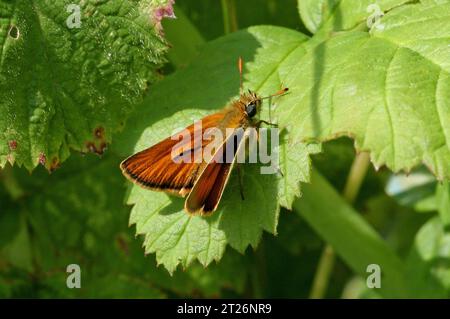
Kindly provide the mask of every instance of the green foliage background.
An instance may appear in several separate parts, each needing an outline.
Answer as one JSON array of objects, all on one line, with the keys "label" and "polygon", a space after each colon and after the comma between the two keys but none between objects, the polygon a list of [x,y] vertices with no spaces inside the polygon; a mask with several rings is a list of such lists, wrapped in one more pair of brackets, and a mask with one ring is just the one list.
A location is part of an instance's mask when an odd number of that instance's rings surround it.
[{"label": "green foliage background", "polygon": [[[386,14],[381,20],[385,29],[366,28],[367,6],[374,1],[247,0],[243,1],[178,1],[175,8],[176,20],[164,19],[162,29],[151,21],[154,12],[168,1],[113,1],[87,1],[83,8],[94,15],[80,32],[66,33],[57,25],[63,23],[64,1],[59,8],[44,0],[26,15],[24,1],[0,0],[0,43],[4,52],[0,68],[0,129],[0,226],[0,297],[170,298],[175,297],[406,298],[410,297],[447,298],[450,294],[450,150],[448,142],[450,122],[450,2],[437,0],[411,1],[392,0],[376,2]],[[224,105],[238,93],[239,82],[236,65],[238,55],[245,58],[245,86],[266,95],[286,84],[292,92],[275,103],[274,115],[284,131],[280,163],[284,177],[260,176],[256,166],[245,167],[246,201],[241,202],[233,175],[218,211],[210,218],[189,218],[182,210],[182,201],[160,193],[145,191],[126,182],[117,166],[123,158]],[[66,266],[75,263],[82,267],[82,289],[66,288]],[[379,264],[382,271],[381,289],[367,289],[367,265]],[[18,25],[22,37],[34,41],[12,42],[10,25]],[[103,150],[103,142],[111,143],[102,156],[91,154]],[[61,79],[48,72],[50,64]],[[260,117],[268,118],[267,106]],[[75,83],[85,90],[76,91]],[[29,55],[32,48],[38,58]],[[23,63],[14,63],[18,55]]]}]

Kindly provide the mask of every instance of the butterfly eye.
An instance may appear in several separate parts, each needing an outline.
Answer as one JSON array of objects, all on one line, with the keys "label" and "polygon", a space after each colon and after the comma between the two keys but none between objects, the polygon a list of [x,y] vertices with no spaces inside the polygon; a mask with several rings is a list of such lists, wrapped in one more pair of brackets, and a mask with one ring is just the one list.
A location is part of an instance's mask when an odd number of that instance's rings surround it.
[{"label": "butterfly eye", "polygon": [[246,112],[247,114],[250,118],[256,115],[257,107],[256,108],[256,103],[254,102],[249,102],[251,103],[247,104],[246,108]]}]

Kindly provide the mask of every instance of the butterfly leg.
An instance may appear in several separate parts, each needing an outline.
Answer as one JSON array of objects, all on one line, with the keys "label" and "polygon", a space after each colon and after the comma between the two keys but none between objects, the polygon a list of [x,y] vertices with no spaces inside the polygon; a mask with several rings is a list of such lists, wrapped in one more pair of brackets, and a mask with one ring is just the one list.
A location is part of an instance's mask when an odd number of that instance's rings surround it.
[{"label": "butterfly leg", "polygon": [[238,163],[236,163],[236,166],[238,174],[240,190],[240,193],[242,200],[245,200],[244,196],[243,187],[243,175],[241,171],[241,165]]},{"label": "butterfly leg", "polygon": [[283,178],[284,176],[284,175],[280,167],[277,168],[277,173],[281,175]]},{"label": "butterfly leg", "polygon": [[258,127],[263,123],[270,126],[277,127],[278,127],[278,124],[267,122],[269,121],[262,120],[258,120],[260,121],[256,122],[256,126]]}]

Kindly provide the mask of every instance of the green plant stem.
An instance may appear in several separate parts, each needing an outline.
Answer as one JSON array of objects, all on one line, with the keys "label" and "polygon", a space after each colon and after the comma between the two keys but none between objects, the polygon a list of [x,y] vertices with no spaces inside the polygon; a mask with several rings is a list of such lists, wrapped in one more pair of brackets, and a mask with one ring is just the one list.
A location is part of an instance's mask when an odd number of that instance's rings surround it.
[{"label": "green plant stem", "polygon": [[226,34],[230,33],[231,28],[230,24],[229,13],[229,9],[228,7],[227,0],[221,0],[222,11],[224,27],[224,33]]},{"label": "green plant stem", "polygon": [[335,260],[335,254],[333,249],[332,249],[331,245],[327,244],[323,250],[318,264],[313,283],[309,298],[314,299],[318,299],[323,298],[327,289],[328,284],[331,273],[334,266]]},{"label": "green plant stem", "polygon": [[224,28],[224,34],[226,34],[237,31],[238,29],[237,17],[236,12],[236,8],[234,0],[221,0]]},{"label": "green plant stem", "polygon": [[[317,268],[309,297],[312,299],[320,299],[324,297],[327,290],[330,277],[332,270],[333,270],[336,258],[333,248],[328,243],[323,250]],[[343,193],[343,196],[348,203],[353,204],[359,192],[360,188],[368,169],[370,162],[370,157],[368,153],[363,152],[356,155],[347,178]]]},{"label": "green plant stem", "polygon": [[343,193],[343,196],[349,204],[353,204],[359,192],[362,183],[366,175],[370,162],[370,158],[369,153],[364,152],[357,154],[352,164],[346,183]]}]

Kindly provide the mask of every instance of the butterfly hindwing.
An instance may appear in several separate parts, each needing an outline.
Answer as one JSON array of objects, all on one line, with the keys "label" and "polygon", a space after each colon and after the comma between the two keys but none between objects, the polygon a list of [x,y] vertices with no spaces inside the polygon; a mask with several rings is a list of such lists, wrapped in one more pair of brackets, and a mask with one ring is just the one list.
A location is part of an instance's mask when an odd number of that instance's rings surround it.
[{"label": "butterfly hindwing", "polygon": [[185,207],[186,211],[192,214],[207,215],[211,213],[216,209],[221,198],[237,156],[237,154],[243,150],[247,136],[244,131],[239,130],[231,134],[217,151],[213,158],[205,167],[193,186],[185,202]]}]

